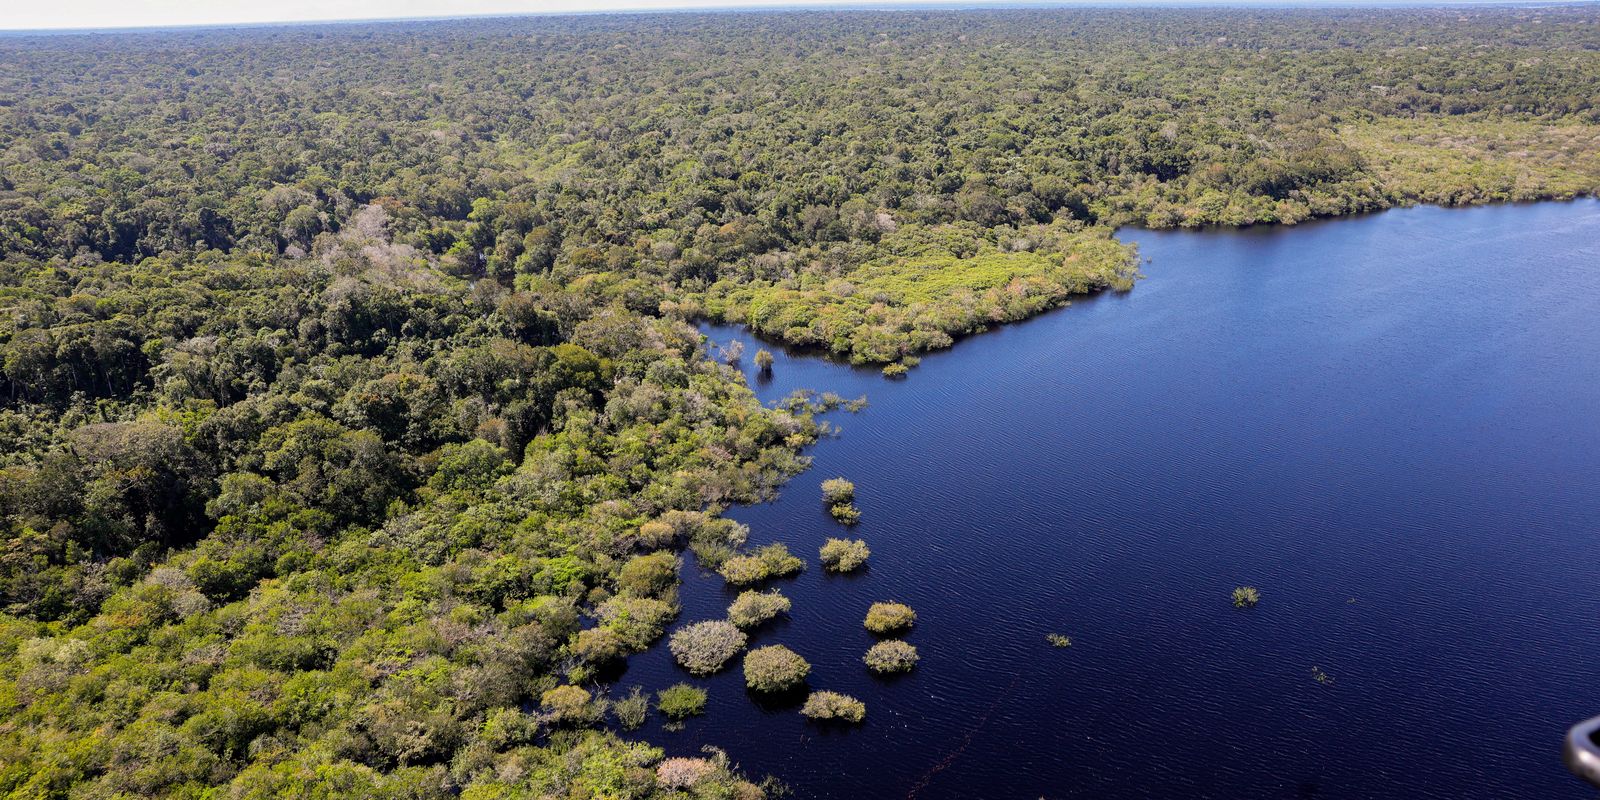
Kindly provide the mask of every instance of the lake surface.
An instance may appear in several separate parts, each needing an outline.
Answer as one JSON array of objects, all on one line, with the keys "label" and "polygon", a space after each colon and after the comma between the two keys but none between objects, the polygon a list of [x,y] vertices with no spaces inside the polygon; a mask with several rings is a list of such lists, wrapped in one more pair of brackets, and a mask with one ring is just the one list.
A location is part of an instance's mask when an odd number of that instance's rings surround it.
[{"label": "lake surface", "polygon": [[[1036,319],[963,340],[898,381],[810,356],[779,353],[772,380],[750,383],[769,402],[801,387],[870,397],[863,413],[830,415],[843,433],[813,447],[814,467],[787,486],[780,501],[731,513],[752,528],[752,544],[782,540],[811,564],[801,577],[776,583],[796,604],[790,620],[756,635],[753,644],[785,643],[813,662],[812,686],[851,693],[869,706],[865,726],[834,730],[750,699],[737,667],[700,683],[711,690],[708,713],[674,734],[653,720],[644,734],[676,756],[719,744],[749,773],[781,776],[799,798],[1592,798],[1562,767],[1558,750],[1566,725],[1600,712],[1600,201],[1463,209],[1418,208],[1296,227],[1207,232],[1124,232],[1150,261],[1132,293],[1098,295]],[[915,606],[921,666],[899,680],[873,679],[859,660],[873,639],[860,624],[870,602],[894,599]],[[870,570],[853,577],[826,576],[815,562],[820,541],[843,532],[822,510],[817,482],[838,475],[855,480],[863,521],[850,532],[871,544]],[[722,616],[734,593],[687,565],[681,623]],[[687,678],[662,646],[633,659],[618,685],[664,686]],[[1261,588],[1258,607],[1235,610],[1229,592],[1242,583]],[[706,326],[714,341],[759,344],[743,330]],[[1049,632],[1070,635],[1071,648],[1048,647]]]}]

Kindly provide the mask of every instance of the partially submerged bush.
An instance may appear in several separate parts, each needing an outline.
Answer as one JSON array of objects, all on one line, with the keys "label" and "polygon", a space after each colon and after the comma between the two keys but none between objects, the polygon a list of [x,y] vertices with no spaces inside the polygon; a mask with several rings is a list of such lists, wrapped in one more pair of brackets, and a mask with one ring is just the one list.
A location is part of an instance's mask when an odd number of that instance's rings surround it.
[{"label": "partially submerged bush", "polygon": [[660,551],[651,554],[636,556],[624,564],[617,578],[618,594],[639,597],[656,597],[676,587],[678,580],[679,558],[670,551]]},{"label": "partially submerged bush", "polygon": [[853,502],[855,493],[855,485],[850,481],[842,478],[825,479],[821,484],[822,494],[824,503],[830,506],[841,504],[847,504]]},{"label": "partially submerged bush", "polygon": [[758,368],[764,373],[770,373],[772,369],[775,359],[771,352],[765,349],[759,349],[755,355],[754,360]]},{"label": "partially submerged bush", "polygon": [[864,621],[865,628],[874,633],[885,634],[910,628],[916,622],[916,614],[912,608],[904,604],[893,602],[876,602],[870,607]]},{"label": "partially submerged bush", "polygon": [[[749,528],[732,520],[718,517],[700,520],[687,516],[675,517],[681,521],[686,530],[690,548],[703,567],[716,570],[728,559],[737,555],[737,551],[748,540]],[[690,512],[673,512],[686,516]],[[662,519],[669,519],[666,514]]]},{"label": "partially submerged bush", "polygon": [[612,630],[630,652],[640,652],[647,648],[663,634],[667,625],[677,616],[678,608],[669,602],[653,598],[637,597],[613,597],[600,605],[596,610],[596,615],[603,627]]},{"label": "partially submerged bush", "polygon": [[834,478],[823,481],[821,485],[824,504],[828,507],[830,513],[836,520],[847,525],[856,523],[860,517],[860,512],[853,504],[855,493],[855,484],[843,478]]},{"label": "partially submerged bush", "polygon": [[804,716],[817,720],[838,720],[856,723],[863,721],[866,713],[866,707],[862,701],[844,694],[828,691],[818,691],[810,694],[800,712]]},{"label": "partially submerged bush", "polygon": [[620,637],[610,628],[599,627],[580,631],[569,648],[571,655],[588,664],[595,665],[607,663],[618,659],[626,654],[627,649]]},{"label": "partially submerged bush", "polygon": [[741,593],[730,606],[728,612],[728,621],[741,628],[753,628],[789,611],[792,606],[791,601],[776,590],[765,592],[750,590]]},{"label": "partially submerged bush", "polygon": [[709,675],[723,668],[729,660],[745,648],[748,641],[746,635],[731,623],[723,620],[711,620],[691,624],[675,632],[669,641],[669,648],[678,663],[694,675]]},{"label": "partially submerged bush", "polygon": [[571,685],[562,685],[544,692],[541,696],[541,708],[548,714],[551,721],[556,723],[581,725],[593,722],[597,716],[588,691],[580,687]]},{"label": "partially submerged bush", "polygon": [[622,730],[635,730],[643,725],[648,715],[649,701],[640,686],[634,686],[626,696],[613,702],[612,707],[613,714]]},{"label": "partially submerged bush", "polygon": [[1051,633],[1046,635],[1046,639],[1053,647],[1062,648],[1069,647],[1072,643],[1070,637],[1057,633]]},{"label": "partially submerged bush", "polygon": [[792,576],[804,569],[804,562],[790,553],[783,543],[774,543],[758,549],[751,554],[731,557],[722,563],[720,573],[730,585],[744,586],[762,582],[771,578]]},{"label": "partially submerged bush", "polygon": [[771,645],[750,651],[744,658],[744,673],[747,685],[750,689],[761,692],[780,692],[801,685],[809,674],[811,667],[805,659],[783,645]]},{"label": "partially submerged bush", "polygon": [[916,666],[920,658],[916,648],[903,640],[886,640],[873,645],[866,653],[863,659],[870,670],[879,674],[890,674],[908,672]]},{"label": "partially submerged bush", "polygon": [[1258,603],[1260,598],[1260,594],[1259,590],[1251,586],[1242,586],[1234,589],[1232,596],[1233,604],[1238,608],[1252,607]]},{"label": "partially submerged bush", "polygon": [[883,376],[891,378],[901,377],[905,375],[909,372],[909,367],[904,363],[897,362],[884,365],[881,371]]},{"label": "partially submerged bush", "polygon": [[657,692],[657,709],[671,720],[680,721],[690,716],[702,714],[706,705],[707,691],[683,682]]},{"label": "partially submerged bush", "polygon": [[852,572],[864,564],[870,555],[870,550],[864,541],[830,538],[820,547],[820,560],[826,570],[843,573]]},{"label": "partially submerged bush", "polygon": [[703,758],[689,758],[678,757],[663,760],[656,768],[656,780],[658,785],[671,791],[681,791],[688,790],[716,776],[718,768],[711,760]]}]

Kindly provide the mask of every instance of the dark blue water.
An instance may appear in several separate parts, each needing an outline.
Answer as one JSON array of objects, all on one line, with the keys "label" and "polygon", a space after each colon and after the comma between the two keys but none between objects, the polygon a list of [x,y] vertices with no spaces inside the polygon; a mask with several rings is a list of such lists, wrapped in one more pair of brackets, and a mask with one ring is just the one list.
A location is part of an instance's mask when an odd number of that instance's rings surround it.
[{"label": "dark blue water", "polygon": [[[868,703],[867,724],[843,731],[815,726],[789,708],[762,707],[745,694],[737,667],[709,680],[709,712],[678,733],[646,730],[673,755],[719,744],[750,773],[779,775],[802,798],[1342,798],[1589,798],[1558,761],[1563,728],[1600,708],[1600,201],[1456,210],[1421,208],[1285,229],[1127,234],[1150,260],[1134,292],[1103,296],[959,343],[897,381],[809,356],[779,354],[772,381],[751,383],[769,401],[799,386],[871,398],[867,411],[833,416],[843,433],[814,447],[815,465],[770,505],[735,510],[757,543],[783,540],[812,563],[802,577],[777,584],[796,604],[791,620],[755,640],[790,645],[814,663],[811,686],[849,692]],[[867,605],[886,598],[915,606],[922,666],[899,681],[873,679],[858,660],[873,640],[860,626]],[[818,543],[841,530],[821,510],[817,482],[838,474],[855,480],[864,520],[853,532],[872,546],[871,570],[855,577],[826,576],[814,563]],[[733,594],[689,567],[682,622],[720,617]],[[657,688],[686,678],[662,647],[634,659],[620,683]],[[1236,611],[1228,595],[1240,583],[1261,587],[1260,606]],[[707,327],[714,340],[756,342],[739,330]],[[1071,635],[1071,648],[1049,648],[1047,632]]]}]

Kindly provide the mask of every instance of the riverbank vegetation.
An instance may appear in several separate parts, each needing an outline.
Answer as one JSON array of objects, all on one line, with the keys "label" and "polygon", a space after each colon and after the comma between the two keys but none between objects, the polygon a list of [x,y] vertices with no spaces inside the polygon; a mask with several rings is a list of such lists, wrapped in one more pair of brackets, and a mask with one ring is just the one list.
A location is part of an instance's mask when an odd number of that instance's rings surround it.
[{"label": "riverbank vegetation", "polygon": [[[686,323],[702,316],[744,321],[781,340],[904,371],[920,351],[1133,279],[1134,255],[1109,236],[1113,227],[1293,222],[1414,202],[1460,203],[1591,194],[1599,183],[1600,10],[1578,7],[1425,10],[1023,10],[624,15],[0,37],[0,465],[0,790],[21,797],[542,797],[763,796],[719,758],[677,758],[602,730],[604,665],[655,645],[677,615],[678,551],[742,586],[798,569],[788,550],[744,550],[750,531],[720,515],[730,504],[765,500],[801,469],[827,399],[808,396],[767,409]],[[696,670],[722,668],[745,644],[737,626],[715,620],[717,635],[685,639]]]}]

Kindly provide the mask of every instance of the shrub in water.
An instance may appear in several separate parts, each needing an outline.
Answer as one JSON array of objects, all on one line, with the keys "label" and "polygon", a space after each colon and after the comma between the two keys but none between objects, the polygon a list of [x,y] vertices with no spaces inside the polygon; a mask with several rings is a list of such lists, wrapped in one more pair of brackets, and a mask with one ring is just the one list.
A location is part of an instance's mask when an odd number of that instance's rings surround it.
[{"label": "shrub in water", "polygon": [[541,706],[549,716],[552,722],[572,724],[585,724],[594,721],[595,716],[589,692],[579,686],[563,685],[544,692],[541,696]]},{"label": "shrub in water", "polygon": [[830,506],[849,503],[853,502],[855,491],[855,485],[850,481],[843,478],[824,479],[821,486],[824,503]]},{"label": "shrub in water", "polygon": [[852,504],[844,503],[830,506],[829,511],[835,520],[845,525],[853,525],[859,522],[862,513]]},{"label": "shrub in water", "polygon": [[638,597],[651,597],[658,596],[675,587],[678,581],[679,558],[668,550],[654,553],[634,557],[623,565],[617,579],[618,593]]},{"label": "shrub in water", "polygon": [[837,720],[859,723],[865,718],[866,709],[863,702],[847,695],[829,691],[818,691],[810,694],[800,712],[803,716],[818,720]]},{"label": "shrub in water", "polygon": [[869,631],[879,634],[885,634],[909,628],[915,623],[916,617],[915,611],[905,604],[890,602],[880,602],[872,604],[865,618],[864,625]]},{"label": "shrub in water", "polygon": [[757,549],[752,554],[730,557],[723,562],[719,571],[729,584],[737,586],[751,585],[771,578],[792,576],[804,569],[804,562],[790,553],[783,543],[775,543]]},{"label": "shrub in water", "polygon": [[820,549],[820,560],[826,570],[844,573],[854,571],[864,564],[870,555],[870,550],[864,541],[829,538]]},{"label": "shrub in water", "polygon": [[1248,586],[1242,586],[1234,589],[1232,597],[1234,605],[1241,608],[1254,606],[1259,602],[1260,596],[1259,590],[1254,587]]},{"label": "shrub in water", "polygon": [[641,652],[662,635],[667,625],[677,616],[678,610],[675,605],[659,599],[639,597],[613,597],[600,605],[595,612],[604,627],[612,630],[630,652]]},{"label": "shrub in water", "polygon": [[657,692],[657,709],[671,720],[678,721],[704,712],[708,692],[703,689],[684,683],[680,683]]},{"label": "shrub in water", "polygon": [[872,672],[883,674],[888,674],[908,672],[915,667],[919,660],[917,649],[912,645],[901,640],[887,640],[873,645],[866,653],[863,660]]},{"label": "shrub in water", "polygon": [[680,665],[695,675],[709,675],[721,669],[731,658],[744,649],[747,643],[747,636],[731,623],[721,620],[713,620],[691,624],[675,632],[669,641],[669,648]]},{"label": "shrub in water", "polygon": [[765,593],[751,590],[741,593],[730,606],[728,612],[728,621],[741,628],[753,628],[789,611],[792,606],[791,601],[776,590]]},{"label": "shrub in water", "polygon": [[760,692],[779,692],[801,685],[809,674],[810,666],[805,659],[783,645],[773,645],[750,651],[744,658],[744,671],[747,687]]},{"label": "shrub in water", "polygon": [[620,728],[624,730],[634,730],[643,725],[648,714],[649,702],[641,687],[633,686],[628,695],[615,701],[612,706],[612,710]]},{"label": "shrub in water", "polygon": [[608,628],[601,627],[584,630],[578,633],[569,649],[572,655],[585,663],[594,665],[607,663],[616,660],[626,654],[626,647],[616,633]]}]

